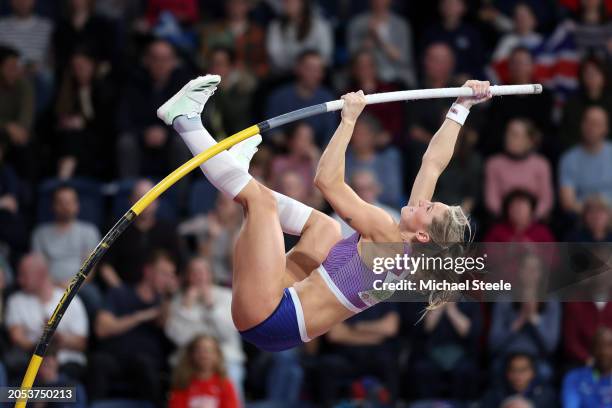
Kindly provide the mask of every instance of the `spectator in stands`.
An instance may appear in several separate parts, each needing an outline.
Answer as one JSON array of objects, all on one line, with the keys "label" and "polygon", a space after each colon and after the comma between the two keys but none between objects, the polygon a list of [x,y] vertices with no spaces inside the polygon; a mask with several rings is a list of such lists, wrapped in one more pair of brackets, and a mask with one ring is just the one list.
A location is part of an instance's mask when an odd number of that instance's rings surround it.
[{"label": "spectator in stands", "polygon": [[[372,51],[362,50],[353,55],[350,68],[351,76],[347,91],[362,90],[366,94],[397,91],[401,89],[394,83],[388,82],[380,79],[379,73],[380,69],[376,60],[376,54]],[[402,134],[404,130],[404,107],[401,101],[396,103],[374,104],[368,107],[368,112],[377,118],[381,123],[384,128],[394,139],[398,139]]]},{"label": "spectator in stands", "polygon": [[4,256],[0,255],[0,327],[5,327],[5,315],[4,315],[7,296],[9,292],[9,288],[13,286],[14,276],[11,267],[7,260]]},{"label": "spectator in stands", "polygon": [[99,179],[108,179],[114,175],[112,155],[115,142],[113,120],[115,101],[114,89],[107,81],[96,78],[96,73],[99,63],[89,51],[81,50],[74,53],[69,59],[69,69],[64,72],[63,78],[59,84],[59,91],[54,105],[57,134],[58,141],[54,143],[59,158],[58,167],[58,177],[64,179],[77,175],[89,176]]},{"label": "spectator in stands", "polygon": [[590,106],[600,106],[607,112],[608,117],[612,116],[612,95],[609,91],[608,87],[609,85],[607,76],[606,67],[602,61],[593,57],[584,59],[581,64],[579,76],[580,84],[580,88],[577,93],[568,100],[565,105],[563,111],[563,116],[559,130],[561,142],[565,148],[570,147],[579,142],[581,123],[584,113]]},{"label": "spectator in stands", "polygon": [[[379,199],[382,187],[376,176],[372,171],[366,170],[357,170],[352,175],[350,179],[350,184],[357,195],[365,201],[378,207],[383,209],[393,217],[393,219],[399,222],[400,215],[397,209],[385,205],[379,202]],[[336,214],[334,214],[333,218],[340,223],[342,236],[345,238],[355,233],[355,230],[352,228]]]},{"label": "spectator in stands", "polygon": [[53,23],[46,18],[39,16],[34,13],[35,0],[11,0],[11,4],[12,14],[4,17],[0,18],[0,43],[15,48],[19,53],[28,73],[36,75],[44,71],[48,64],[49,50],[50,40],[53,28]]},{"label": "spectator in stands", "polygon": [[[524,118],[530,120],[542,134],[542,148],[545,153],[552,155],[558,152],[558,140],[556,135],[552,135],[552,119],[553,97],[545,88],[541,94],[535,95],[518,95],[511,98],[506,98],[502,101],[498,100],[493,100],[487,113],[483,137],[481,140],[483,152],[489,154],[500,151],[504,141],[500,133],[500,129],[505,129],[509,121],[515,118]],[[508,84],[514,85],[538,82],[534,77],[534,63],[532,54],[527,48],[517,47],[510,53],[508,61],[509,79]]]},{"label": "spectator in stands", "polygon": [[122,45],[115,34],[116,28],[105,18],[94,13],[95,0],[71,0],[67,2],[67,12],[65,17],[58,22],[52,38],[54,61],[56,68],[56,77],[60,78],[65,66],[69,66],[72,55],[80,49],[86,48],[92,51],[94,57],[99,63],[96,74],[107,74],[118,59],[118,48]]},{"label": "spectator in stands", "polygon": [[534,215],[538,219],[546,219],[553,207],[554,193],[550,164],[547,159],[536,152],[540,135],[535,127],[529,120],[517,118],[508,123],[505,134],[505,151],[488,159],[485,166],[485,202],[488,212],[497,217],[501,215],[503,198],[510,192],[517,189],[525,190],[532,194],[537,200],[537,207]]},{"label": "spectator in stands", "polygon": [[[99,242],[101,236],[96,226],[88,222],[78,220],[79,208],[79,197],[75,189],[66,185],[57,188],[53,194],[53,206],[54,220],[36,227],[32,235],[32,249],[44,255],[49,265],[49,272],[55,285],[66,287],[79,269],[84,261]],[[81,287],[80,292],[91,316],[94,316],[102,301],[100,291],[93,282],[87,282]]]},{"label": "spectator in stands", "polygon": [[482,157],[475,148],[478,138],[476,131],[468,127],[466,127],[456,144],[456,149],[453,157],[444,172],[440,176],[436,188],[434,200],[460,205],[465,213],[472,213],[472,211],[479,202],[481,198],[482,184]]},{"label": "spectator in stands", "polygon": [[[296,77],[296,81],[273,91],[267,100],[266,117],[271,118],[285,113],[294,110],[321,103],[327,102],[334,99],[333,93],[322,84],[324,77],[324,63],[320,54],[315,51],[305,51],[297,57],[294,70]],[[317,143],[321,146],[330,139],[335,129],[336,121],[334,114],[326,114],[305,120],[315,131]]]},{"label": "spectator in stands", "polygon": [[298,122],[289,130],[286,145],[287,154],[277,155],[272,160],[270,173],[271,177],[270,183],[275,191],[279,188],[279,179],[281,175],[289,171],[297,173],[300,177],[305,185],[312,185],[317,165],[321,152],[315,142],[315,137],[313,128],[307,122]]},{"label": "spectator in stands", "polygon": [[499,404],[499,408],[537,408],[531,401],[522,396],[518,395],[514,395],[507,398]]},{"label": "spectator in stands", "polygon": [[500,302],[493,304],[491,327],[489,335],[489,349],[492,359],[492,369],[494,373],[501,373],[503,363],[512,353],[526,353],[532,356],[538,378],[545,381],[551,380],[553,376],[552,357],[558,346],[560,337],[561,315],[561,307],[559,302],[553,300],[545,302],[538,301],[542,293],[541,282],[546,279],[543,262],[537,255],[529,254],[521,259],[518,272],[518,281],[515,287],[518,302]]},{"label": "spectator in stands", "polygon": [[[20,375],[31,355],[43,331],[45,325],[51,316],[64,293],[62,289],[53,284],[45,259],[39,254],[30,253],[24,256],[19,263],[17,280],[21,289],[8,297],[6,309],[6,325],[12,346],[11,351],[5,355],[5,360],[10,372]],[[54,337],[58,348],[58,361],[61,366],[61,371],[77,380],[83,373],[86,363],[85,351],[87,345],[89,325],[85,308],[77,295],[72,301],[58,327]]]},{"label": "spectator in stands", "polygon": [[332,61],[334,41],[332,31],[327,21],[313,11],[313,0],[284,0],[283,5],[283,13],[279,18],[271,22],[268,28],[266,42],[271,64],[274,70],[280,73],[289,72],[304,51],[314,51],[319,54],[325,66],[329,66]]},{"label": "spectator in stands", "polygon": [[243,382],[245,374],[245,355],[243,351],[240,336],[233,324],[231,312],[231,290],[214,284],[212,271],[207,260],[202,257],[194,257],[187,265],[185,285],[184,290],[175,296],[171,304],[168,318],[165,327],[166,336],[180,348],[184,347],[199,335],[207,335],[218,339],[227,370],[227,376],[232,382],[241,400],[243,400]]},{"label": "spectator in stands", "polygon": [[415,335],[414,354],[414,359],[411,366],[414,373],[418,373],[419,381],[413,381],[418,398],[440,398],[445,396],[451,399],[465,399],[474,398],[478,390],[478,381],[474,381],[479,376],[478,361],[478,339],[480,335],[482,324],[480,304],[471,302],[464,302],[458,303],[448,302],[433,310],[427,312]]},{"label": "spectator in stands", "polygon": [[[38,387],[74,387],[74,401],[63,402],[59,401],[51,404],[53,407],[62,408],[87,408],[87,397],[86,392],[79,379],[70,378],[60,372],[59,357],[58,359],[59,351],[55,340],[48,347],[45,352],[45,356],[40,367],[35,385]],[[47,404],[42,407],[45,408]]]},{"label": "spectator in stands", "polygon": [[412,30],[408,22],[391,10],[391,0],[370,0],[370,10],[353,18],[349,23],[347,31],[347,43],[350,54],[355,54],[363,49],[373,53],[379,68],[379,74],[381,79],[388,82],[395,81],[400,81],[410,86],[414,86],[416,82],[415,64],[413,48]]},{"label": "spectator in stands", "polygon": [[[448,108],[448,102],[441,99],[428,99],[411,105],[406,109],[407,113],[408,135],[410,139],[420,142],[424,145],[423,152],[431,138],[442,122]],[[423,77],[420,83],[420,88],[442,88],[451,86],[455,83],[452,77],[455,65],[455,58],[453,50],[445,43],[432,43],[424,50],[423,65]],[[422,153],[416,153],[421,157]]]},{"label": "spectator in stands", "polygon": [[379,122],[375,118],[370,115],[365,114],[360,117],[356,124],[346,157],[346,176],[349,180],[356,171],[364,169],[368,170],[375,174],[381,185],[380,201],[385,204],[394,208],[398,207],[402,196],[402,179],[401,177],[402,165],[399,153],[393,146],[386,147],[385,149],[377,151],[377,139],[382,129]]},{"label": "spectator in stands", "polygon": [[538,222],[536,218],[535,213],[537,206],[537,200],[531,193],[521,190],[513,190],[504,197],[502,208],[502,221],[494,225],[488,232],[485,237],[485,242],[555,242],[554,237],[547,226]]},{"label": "spectator in stands", "polygon": [[265,42],[265,33],[262,27],[249,19],[249,13],[253,7],[249,0],[230,0],[225,2],[225,19],[205,26],[200,33],[200,50],[201,66],[205,66],[206,61],[211,59],[212,50],[220,47],[230,49],[234,53],[237,68],[251,73],[261,78],[268,74],[269,66]]},{"label": "spectator in stands", "polygon": [[560,204],[564,211],[571,214],[577,214],[581,212],[584,200],[589,196],[600,193],[606,200],[612,200],[612,143],[606,140],[609,132],[608,115],[602,107],[592,106],[585,110],[582,121],[581,130],[582,135],[580,144],[565,152],[561,158],[559,165]]},{"label": "spectator in stands", "polygon": [[212,134],[220,140],[250,126],[254,123],[252,112],[253,96],[257,80],[249,72],[237,67],[234,52],[228,48],[217,47],[210,52],[210,57],[207,73],[220,75],[222,79],[212,100],[212,108],[207,108],[207,116]]},{"label": "spectator in stands", "polygon": [[281,174],[278,180],[278,190],[280,193],[290,197],[300,202],[302,202],[314,208],[320,208],[319,202],[320,195],[318,190],[307,187],[313,183],[311,182],[306,184],[300,174],[294,171],[288,171],[282,174]]},{"label": "spectator in stands", "polygon": [[177,288],[176,267],[171,257],[163,251],[154,251],[143,268],[142,278],[135,285],[122,285],[107,292],[105,304],[98,314],[95,324],[95,331],[100,340],[99,348],[92,356],[89,391],[92,400],[107,398],[117,392],[117,386],[121,385],[130,386],[126,390],[131,397],[159,402],[162,397],[161,379],[166,371],[168,351],[168,345],[163,330],[166,321],[170,298]]},{"label": "spectator in stands", "polygon": [[210,335],[199,335],[189,342],[183,352],[182,357],[174,372],[168,408],[185,408],[192,407],[198,404],[206,404],[221,408],[237,408],[241,406],[240,401],[231,382],[226,377],[224,358],[219,341]]},{"label": "spectator in stands", "polygon": [[67,185],[62,185],[53,192],[53,204],[54,221],[40,225],[35,228],[32,237],[33,249],[45,256],[49,264],[50,276],[57,285],[66,285],[73,277],[80,267],[83,261],[100,240],[99,232],[94,225],[77,219],[79,211],[79,197],[75,189]]},{"label": "spectator in stands", "polygon": [[569,302],[565,304],[563,333],[566,362],[571,365],[586,365],[593,362],[592,345],[592,341],[599,327],[604,326],[612,330],[612,303],[602,301],[600,302]]},{"label": "spectator in stands", "polygon": [[118,108],[120,138],[119,136],[117,157],[120,176],[126,178],[142,175],[162,177],[183,162],[189,156],[178,138],[174,138],[170,132],[156,116],[156,110],[186,82],[185,71],[180,68],[177,56],[171,44],[163,40],[155,40],[147,46],[143,61],[143,72],[137,72],[126,84],[123,90],[123,96]]},{"label": "spectator in stands", "polygon": [[532,356],[526,353],[513,353],[506,358],[505,370],[503,383],[492,387],[485,395],[478,406],[484,408],[496,408],[509,406],[501,404],[508,398],[514,396],[519,396],[524,398],[536,407],[554,407],[558,405],[557,400],[556,391],[550,386],[542,382],[538,375],[536,368],[536,364]]},{"label": "spectator in stands", "polygon": [[[439,12],[441,20],[435,23],[425,31],[423,43],[425,48],[432,43],[443,42],[448,44],[454,51],[456,59],[455,72],[465,79],[476,77],[482,77],[482,67],[485,61],[485,52],[479,32],[471,25],[465,22],[464,18],[467,11],[467,7],[464,0],[441,0],[439,3]],[[463,82],[462,78],[459,82]]]},{"label": "spectator in stands", "polygon": [[94,9],[96,14],[102,16],[119,23],[123,26],[131,28],[137,19],[141,17],[144,12],[144,6],[141,1],[125,0],[96,0]]},{"label": "spectator in stands", "polygon": [[585,367],[575,369],[569,372],[564,378],[562,392],[562,402],[564,408],[597,407],[606,407],[610,405],[610,390],[612,386],[612,329],[609,327],[601,327],[595,334],[592,345],[593,355],[592,363]]},{"label": "spectator in stands", "polygon": [[581,225],[576,229],[568,234],[567,241],[572,242],[612,242],[612,215],[610,207],[607,201],[600,196],[595,195],[586,199],[583,204],[581,218]]},{"label": "spectator in stands", "polygon": [[[559,3],[562,7],[564,12],[578,13],[581,7],[582,0],[559,0],[558,4]],[[603,10],[608,14],[612,14],[612,5],[609,1],[605,1],[602,5]],[[599,3],[599,1],[595,0],[595,3]]]},{"label": "spectator in stands", "polygon": [[32,86],[24,77],[22,68],[19,62],[19,53],[13,49],[0,46],[0,133],[9,139],[8,152],[6,157],[22,177],[32,178],[32,155],[31,132],[34,116],[34,94]]},{"label": "spectator in stands", "polygon": [[[503,33],[508,32],[516,28],[517,23],[516,19],[510,19],[510,15],[516,17],[516,14],[513,15],[519,5],[525,4],[529,7],[534,17],[538,22],[539,31],[548,32],[553,28],[557,21],[559,13],[558,2],[543,2],[540,0],[497,0],[492,3],[482,3],[478,12],[478,16],[483,22],[491,24],[497,31]],[[561,3],[568,1],[577,2],[582,0],[560,0]]]},{"label": "spectator in stands", "polygon": [[[101,276],[107,286],[114,287],[120,286],[122,283],[133,284],[140,281],[142,276],[142,265],[149,255],[156,250],[162,249],[170,254],[174,260],[180,261],[182,254],[178,235],[174,226],[157,219],[156,213],[158,206],[158,201],[153,201],[136,219],[133,225],[124,232],[113,245],[103,260],[100,269]],[[132,204],[136,202],[154,186],[149,180],[140,180],[134,184],[130,200]]]},{"label": "spectator in stands", "polygon": [[343,396],[341,392],[342,384],[349,380],[355,380],[365,376],[372,376],[381,381],[395,400],[398,391],[397,364],[397,348],[396,337],[399,330],[400,318],[394,303],[380,303],[333,327],[326,335],[326,339],[332,347],[328,354],[323,354],[317,364],[317,378],[322,399],[324,406],[328,406],[338,398]]},{"label": "spectator in stands", "polygon": [[593,0],[589,1],[581,1],[579,6],[575,26],[570,24],[570,30],[573,31],[573,40],[577,49],[581,54],[594,53],[599,56],[604,58],[611,55],[609,40],[612,36],[612,24],[609,23],[609,17],[604,0]]},{"label": "spectator in stands", "polygon": [[199,19],[199,9],[197,0],[146,0],[147,7],[146,14],[149,25],[155,25],[164,13],[169,13],[182,25],[188,25],[196,23]]},{"label": "spectator in stands", "polygon": [[490,69],[488,73],[491,77],[492,81],[496,83],[505,83],[509,82],[508,62],[508,57],[515,48],[520,47],[526,48],[533,53],[543,44],[543,36],[536,31],[538,24],[537,18],[529,4],[522,2],[518,2],[514,8],[512,22],[512,32],[508,32],[498,41],[492,56],[491,61]]},{"label": "spectator in stands", "polygon": [[232,265],[234,244],[242,222],[242,212],[240,206],[229,197],[219,193],[216,198],[215,207],[209,212],[205,214],[200,214],[186,221],[179,226],[179,233],[184,236],[192,236],[196,239],[196,254],[210,260],[215,283],[227,287],[231,286],[232,278]]},{"label": "spectator in stands", "polygon": [[8,148],[8,137],[0,131],[0,224],[2,227],[0,230],[0,251],[13,258],[26,251],[28,244],[28,231],[24,220],[21,215],[19,198],[20,188],[20,181],[12,166],[6,162],[6,155]]}]

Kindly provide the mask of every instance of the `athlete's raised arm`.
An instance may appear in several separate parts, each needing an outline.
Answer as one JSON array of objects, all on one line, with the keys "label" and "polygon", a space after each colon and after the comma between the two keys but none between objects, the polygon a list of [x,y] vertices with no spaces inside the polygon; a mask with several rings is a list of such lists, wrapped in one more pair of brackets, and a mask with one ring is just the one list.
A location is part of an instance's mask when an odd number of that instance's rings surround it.
[{"label": "athlete's raised arm", "polygon": [[383,240],[394,223],[393,219],[385,211],[362,200],[345,182],[345,153],[352,135],[355,123],[366,104],[365,97],[362,91],[346,94],[342,98],[345,102],[341,114],[342,120],[320,159],[315,178],[315,184],[338,215],[348,224],[363,236],[373,240]]},{"label": "athlete's raised arm", "polygon": [[440,128],[432,138],[426,151],[423,156],[421,165],[412,189],[408,204],[410,206],[416,206],[420,200],[430,201],[433,195],[438,178],[444,170],[452,158],[458,134],[468,114],[471,107],[476,104],[487,100],[491,98],[489,91],[489,81],[468,80],[463,86],[472,88],[475,92],[475,96],[466,98],[459,97],[451,108],[447,117]]}]

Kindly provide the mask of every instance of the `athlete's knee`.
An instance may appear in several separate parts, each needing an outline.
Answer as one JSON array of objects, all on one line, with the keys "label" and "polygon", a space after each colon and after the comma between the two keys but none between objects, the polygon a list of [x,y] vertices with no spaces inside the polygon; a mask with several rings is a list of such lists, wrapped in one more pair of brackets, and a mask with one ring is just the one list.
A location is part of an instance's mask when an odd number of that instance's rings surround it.
[{"label": "athlete's knee", "polygon": [[244,188],[236,198],[236,200],[240,202],[247,211],[254,208],[268,209],[272,211],[277,211],[277,202],[272,191],[255,180],[251,180],[248,185]]},{"label": "athlete's knee", "polygon": [[326,230],[330,237],[332,237],[337,241],[341,240],[342,236],[341,231],[341,227],[340,223],[330,217],[327,217]]},{"label": "athlete's knee", "polygon": [[276,199],[273,194],[271,190],[262,184],[258,184],[258,191],[251,199],[251,203],[268,210],[276,212],[278,211]]},{"label": "athlete's knee", "polygon": [[319,234],[325,234],[325,236],[334,241],[339,241],[341,238],[341,227],[339,223],[335,220],[329,216],[317,210],[314,210],[311,219],[313,228],[316,229]]}]

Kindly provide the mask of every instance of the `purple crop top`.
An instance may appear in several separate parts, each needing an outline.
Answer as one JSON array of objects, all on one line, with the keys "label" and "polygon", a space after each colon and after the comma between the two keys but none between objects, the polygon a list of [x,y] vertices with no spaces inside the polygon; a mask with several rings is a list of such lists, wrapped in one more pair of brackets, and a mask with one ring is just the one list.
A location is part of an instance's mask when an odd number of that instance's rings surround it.
[{"label": "purple crop top", "polygon": [[[393,293],[389,291],[374,290],[374,282],[378,280],[386,281],[403,279],[404,274],[392,272],[381,274],[374,273],[370,267],[364,263],[358,251],[358,245],[360,238],[359,233],[354,234],[338,242],[330,251],[327,257],[318,270],[328,286],[340,302],[348,309],[356,313],[364,310],[390,297]],[[406,244],[405,251],[409,248]]]}]

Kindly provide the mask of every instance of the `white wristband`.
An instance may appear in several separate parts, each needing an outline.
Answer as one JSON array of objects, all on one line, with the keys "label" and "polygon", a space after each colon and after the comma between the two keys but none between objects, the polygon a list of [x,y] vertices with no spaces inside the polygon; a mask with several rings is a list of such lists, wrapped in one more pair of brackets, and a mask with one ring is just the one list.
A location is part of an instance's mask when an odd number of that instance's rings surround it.
[{"label": "white wristband", "polygon": [[453,103],[446,116],[446,118],[450,119],[463,126],[469,114],[470,110],[462,105],[457,103]]}]

